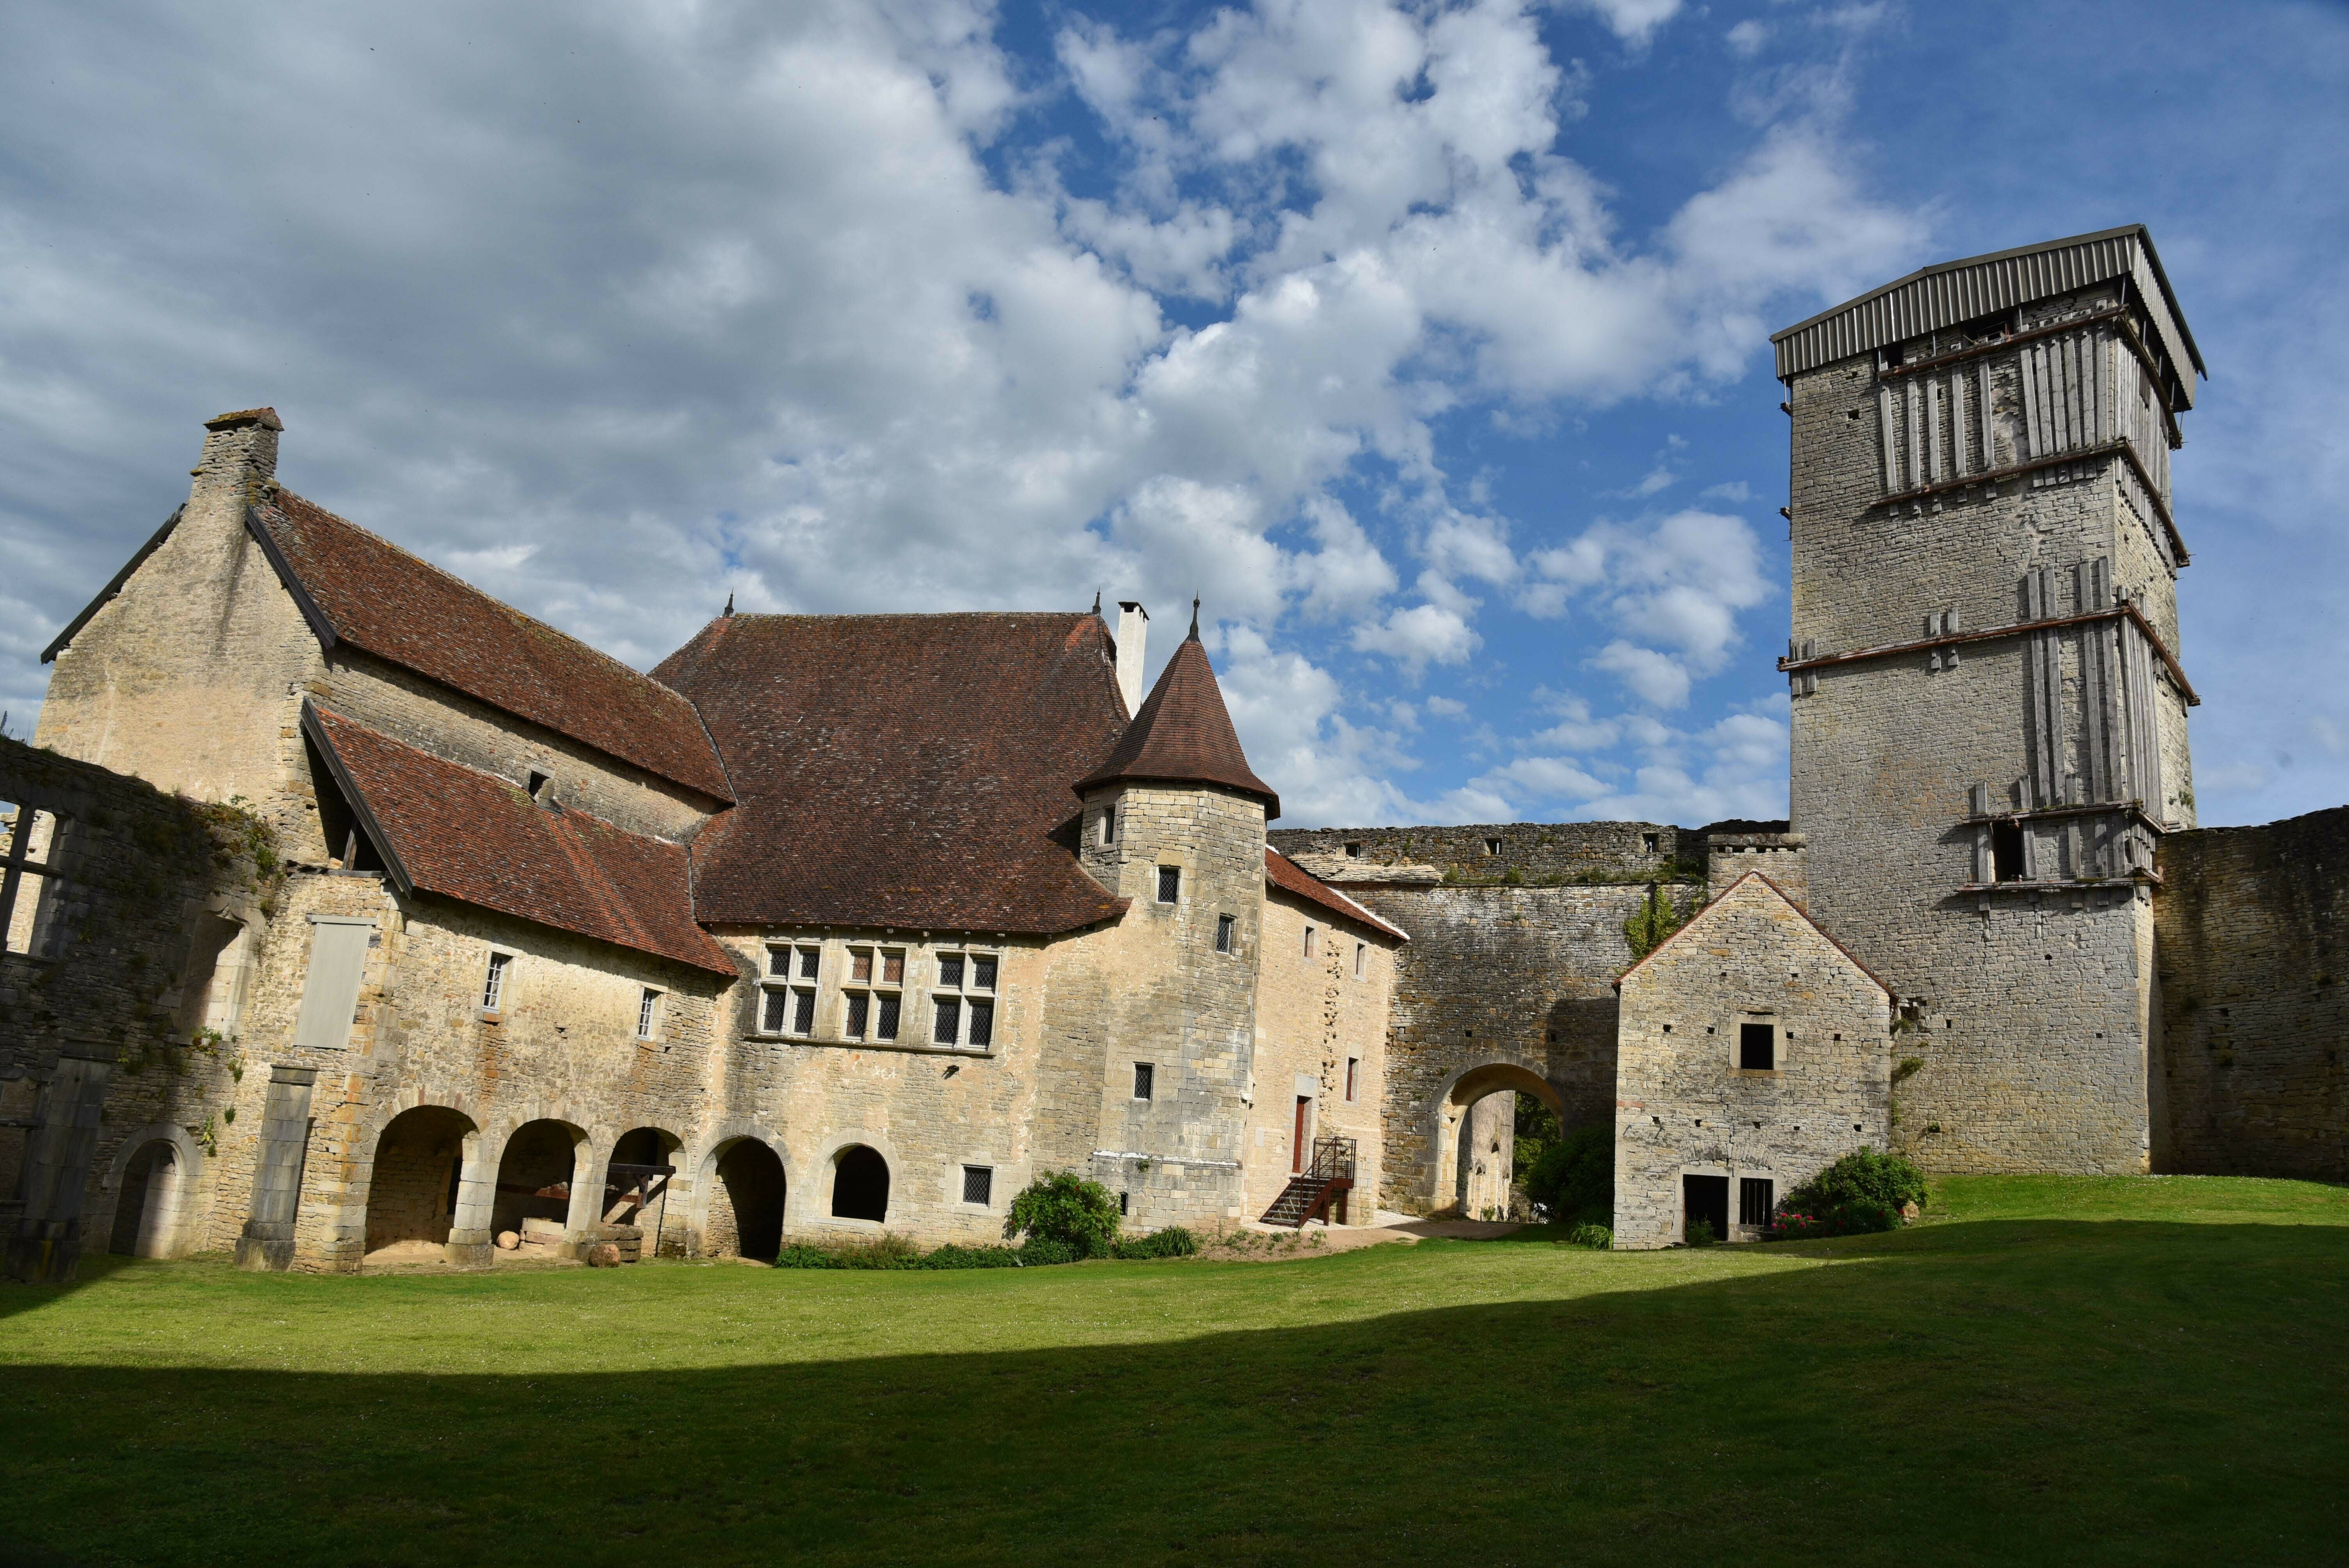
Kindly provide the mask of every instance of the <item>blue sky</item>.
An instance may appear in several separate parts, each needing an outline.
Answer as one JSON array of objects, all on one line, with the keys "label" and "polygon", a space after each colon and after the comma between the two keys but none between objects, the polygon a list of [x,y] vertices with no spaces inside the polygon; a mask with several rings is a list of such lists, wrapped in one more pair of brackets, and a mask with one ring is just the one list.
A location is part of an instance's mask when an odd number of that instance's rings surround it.
[{"label": "blue sky", "polygon": [[1194,591],[1250,756],[1299,824],[1630,816],[1683,822],[1784,813],[1785,436],[1766,334],[1919,264],[2118,224],[2147,222],[2212,371],[2176,467],[2179,520],[2196,556],[2180,586],[2203,820],[2260,821],[2349,800],[2344,462],[2349,10],[2337,5],[1417,4],[1303,0],[1242,7],[884,2],[274,14],[16,5],[0,28],[0,706],[26,735],[45,681],[36,652],[181,497],[206,415],[266,402],[285,418],[285,482],[619,656],[649,666],[720,605],[805,612],[1071,606],[1138,595],[1154,611],[1154,667],[1172,651]]}]

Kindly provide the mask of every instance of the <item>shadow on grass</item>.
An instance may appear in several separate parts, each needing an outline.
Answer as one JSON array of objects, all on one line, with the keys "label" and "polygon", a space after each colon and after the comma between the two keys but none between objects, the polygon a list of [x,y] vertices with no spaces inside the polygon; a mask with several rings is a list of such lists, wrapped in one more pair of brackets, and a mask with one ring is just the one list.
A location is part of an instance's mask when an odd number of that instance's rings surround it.
[{"label": "shadow on grass", "polygon": [[[2019,1222],[1961,1225],[1769,1253],[1833,1261],[1792,1272],[1623,1291],[1579,1273],[1552,1299],[1403,1312],[1362,1321],[1142,1344],[667,1371],[594,1371],[600,1347],[581,1343],[574,1374],[375,1376],[41,1366],[11,1368],[5,1391],[12,1538],[76,1562],[2079,1562],[2339,1561],[2349,1443],[2349,1382],[2337,1349],[2349,1322],[2349,1229]],[[1408,1301],[1413,1274],[1355,1254],[1330,1263]]]}]

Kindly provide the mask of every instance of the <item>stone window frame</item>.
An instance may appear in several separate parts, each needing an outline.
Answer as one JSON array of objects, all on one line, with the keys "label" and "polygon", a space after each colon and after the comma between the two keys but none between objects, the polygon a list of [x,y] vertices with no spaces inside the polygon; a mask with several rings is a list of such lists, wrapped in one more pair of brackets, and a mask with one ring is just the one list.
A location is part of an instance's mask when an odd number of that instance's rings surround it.
[{"label": "stone window frame", "polygon": [[1162,907],[1174,907],[1181,903],[1182,867],[1178,864],[1158,863],[1156,867],[1155,903]]},{"label": "stone window frame", "polygon": [[[0,948],[9,955],[41,963],[58,962],[70,933],[64,918],[71,882],[66,874],[67,851],[75,819],[69,814],[29,799],[15,800],[16,814],[0,835]],[[28,914],[17,908],[27,878],[36,883]],[[47,841],[37,847],[32,842],[47,820]],[[20,913],[24,914],[24,947],[16,945]]]},{"label": "stone window frame", "polygon": [[[904,1042],[907,996],[913,988],[906,978],[909,963],[918,950],[916,944],[874,939],[845,942],[843,972],[837,983],[840,993],[839,1036],[845,1043],[896,1045]],[[879,1027],[888,1000],[896,1002],[895,1028],[885,1035]],[[864,999],[866,1010],[864,1027],[852,1032],[850,1026],[857,999]],[[896,960],[896,978],[889,979],[890,960]],[[862,978],[856,973],[860,958],[865,963]]]},{"label": "stone window frame", "polygon": [[640,985],[635,1039],[640,1043],[656,1043],[661,1039],[666,1009],[665,1003],[667,994],[665,988],[649,985]]},{"label": "stone window frame", "polygon": [[[994,1050],[994,1028],[999,1013],[1004,955],[1000,950],[968,944],[957,944],[930,950],[930,1045],[987,1055]],[[938,1032],[950,1006],[955,1018],[948,1037],[941,1038]],[[982,986],[977,983],[982,964],[992,973],[991,983]],[[947,977],[951,968],[957,978],[950,984]]]},{"label": "stone window frame", "polygon": [[1357,939],[1355,947],[1353,978],[1359,982],[1368,979],[1368,963],[1369,943]]},{"label": "stone window frame", "polygon": [[1346,1060],[1343,1088],[1343,1100],[1348,1103],[1357,1103],[1359,1097],[1359,1073],[1361,1058],[1358,1057],[1348,1057]]},{"label": "stone window frame", "polygon": [[492,942],[487,945],[475,1010],[479,1020],[492,1023],[502,1022],[513,1009],[513,991],[518,974],[519,950]]},{"label": "stone window frame", "polygon": [[[757,1033],[765,1037],[806,1039],[817,1037],[817,1008],[824,966],[823,961],[824,944],[821,939],[779,936],[761,941],[762,965],[758,987]],[[779,969],[778,957],[784,957]]]},{"label": "stone window frame", "polygon": [[1228,913],[1218,914],[1214,950],[1220,954],[1237,954],[1238,944],[1236,916]]},{"label": "stone window frame", "polygon": [[[1786,1070],[1788,1036],[1783,1017],[1775,1009],[1751,1007],[1742,1009],[1732,1016],[1732,1027],[1725,1031],[1728,1068],[1736,1076],[1753,1078],[1775,1077]],[[1765,1068],[1747,1068],[1743,1063],[1743,1032],[1744,1026],[1765,1023],[1772,1030],[1772,1067]]]},{"label": "stone window frame", "polygon": [[[958,1161],[960,1182],[956,1206],[967,1212],[993,1212],[992,1192],[993,1180],[997,1168],[993,1163],[985,1161]],[[974,1175],[981,1177],[986,1197],[975,1200],[969,1196]]]},{"label": "stone window frame", "polygon": [[1094,828],[1093,843],[1095,848],[1107,849],[1114,847],[1118,841],[1118,805],[1113,801],[1100,810]]},{"label": "stone window frame", "polygon": [[1133,1063],[1133,1072],[1131,1099],[1136,1103],[1155,1103],[1155,1072],[1156,1065],[1154,1061],[1138,1060]]}]

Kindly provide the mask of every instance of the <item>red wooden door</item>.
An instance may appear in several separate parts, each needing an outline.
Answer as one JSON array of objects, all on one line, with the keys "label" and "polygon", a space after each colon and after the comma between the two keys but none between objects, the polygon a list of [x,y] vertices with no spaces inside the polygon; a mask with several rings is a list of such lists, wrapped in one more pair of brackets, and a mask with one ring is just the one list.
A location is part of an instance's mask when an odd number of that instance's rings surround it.
[{"label": "red wooden door", "polygon": [[1306,1168],[1311,1097],[1300,1096],[1296,1099],[1295,1119],[1292,1150],[1292,1172],[1302,1172]]}]

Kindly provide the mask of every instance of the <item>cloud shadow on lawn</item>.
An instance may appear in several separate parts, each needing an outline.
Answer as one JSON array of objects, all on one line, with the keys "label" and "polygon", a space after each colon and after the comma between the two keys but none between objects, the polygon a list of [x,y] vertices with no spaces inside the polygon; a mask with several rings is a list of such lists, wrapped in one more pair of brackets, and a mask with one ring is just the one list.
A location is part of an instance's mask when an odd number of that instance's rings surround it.
[{"label": "cloud shadow on lawn", "polygon": [[0,1406],[14,1434],[9,1533],[77,1561],[606,1562],[773,1560],[1098,1562],[1989,1561],[2206,1562],[2216,1548],[2268,1562],[2333,1559],[2341,1540],[2340,1474],[2349,1473],[2349,1383],[2337,1347],[2349,1319],[2349,1228],[2006,1222],[1947,1225],[1837,1249],[1836,1266],[1141,1344],[724,1367],[498,1376],[37,1366],[12,1368]]}]

